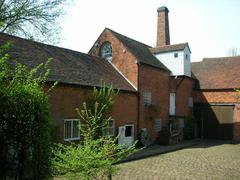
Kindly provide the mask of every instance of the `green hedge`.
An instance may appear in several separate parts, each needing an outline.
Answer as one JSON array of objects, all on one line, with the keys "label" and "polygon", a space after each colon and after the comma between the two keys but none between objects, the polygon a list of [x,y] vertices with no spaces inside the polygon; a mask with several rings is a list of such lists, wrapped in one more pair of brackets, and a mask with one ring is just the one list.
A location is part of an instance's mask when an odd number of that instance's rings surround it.
[{"label": "green hedge", "polygon": [[28,70],[26,66],[17,63],[15,68],[9,66],[9,56],[3,52],[3,47],[1,47],[0,62],[0,138],[0,177],[6,178],[7,177],[18,179],[46,179],[49,174],[50,135],[48,99],[43,90],[43,86],[45,77],[48,73],[43,73],[44,66],[43,64],[32,70]]}]

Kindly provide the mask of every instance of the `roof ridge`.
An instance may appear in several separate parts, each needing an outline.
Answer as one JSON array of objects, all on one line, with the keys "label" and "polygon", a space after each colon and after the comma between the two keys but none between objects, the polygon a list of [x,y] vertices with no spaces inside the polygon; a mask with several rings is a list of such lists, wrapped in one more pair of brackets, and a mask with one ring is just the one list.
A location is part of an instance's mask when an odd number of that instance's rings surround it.
[{"label": "roof ridge", "polygon": [[206,62],[206,60],[215,59],[235,59],[236,57],[236,59],[240,58],[240,55],[236,56],[229,56],[215,57],[205,57],[204,56],[203,61],[205,60]]},{"label": "roof ridge", "polygon": [[85,55],[90,56],[92,56],[86,53],[81,52],[76,50],[74,50],[67,48],[62,47],[54,45],[48,44],[45,43],[32,40],[17,36],[6,33],[0,32],[0,34],[8,36],[12,38],[19,39],[29,42],[38,44],[39,45],[47,46],[60,49],[69,51],[82,54]]},{"label": "roof ridge", "polygon": [[169,52],[174,51],[183,50],[187,47],[189,50],[191,52],[188,42],[184,42],[186,43],[181,43],[168,45],[160,46],[152,48],[149,48],[152,53],[155,54]]},{"label": "roof ridge", "polygon": [[155,47],[152,48],[162,48],[172,46],[181,45],[185,44],[188,45],[188,42],[183,42],[185,43],[180,43],[174,44],[166,45]]},{"label": "roof ridge", "polygon": [[105,28],[105,29],[110,31],[125,38],[129,38],[128,39],[136,42],[143,45],[149,47],[147,48],[152,48],[152,47],[146,44],[134,39],[119,33],[109,28]]},{"label": "roof ridge", "polygon": [[[51,68],[51,72],[47,80],[51,81],[55,80],[61,83],[66,83],[80,85],[84,85],[99,86],[99,79],[104,79],[107,85],[113,85],[113,87],[118,89],[130,91],[136,91],[132,85],[128,83],[124,77],[112,66],[104,60],[102,58],[79,52],[55,46],[29,40],[4,33],[0,33],[0,45],[10,41],[14,43],[13,47],[10,49],[9,53],[12,58],[17,58],[19,62],[24,64],[31,68],[34,67],[43,62],[48,58],[51,57],[54,59],[51,63],[50,68]],[[101,68],[98,67],[101,66]]]},{"label": "roof ridge", "polygon": [[[108,31],[114,35],[117,39],[123,43],[125,47],[129,49],[131,52],[136,58],[139,64],[140,63],[141,63],[149,65],[165,70],[169,72],[169,69],[157,59],[156,58],[151,52],[150,50],[150,46],[147,45],[135,40],[123,35],[116,32],[108,28],[104,29],[106,30],[110,30]],[[143,57],[144,56],[146,57]]]}]

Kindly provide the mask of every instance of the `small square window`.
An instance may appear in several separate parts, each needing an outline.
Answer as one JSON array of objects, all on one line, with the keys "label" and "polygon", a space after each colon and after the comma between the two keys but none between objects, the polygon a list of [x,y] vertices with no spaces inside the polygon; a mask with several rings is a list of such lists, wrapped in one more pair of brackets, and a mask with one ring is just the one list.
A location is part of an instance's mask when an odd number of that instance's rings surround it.
[{"label": "small square window", "polygon": [[178,58],[178,53],[174,53],[174,58]]},{"label": "small square window", "polygon": [[80,129],[79,131],[80,120],[78,119],[64,119],[64,139],[65,141],[74,140],[79,140],[80,138]]},{"label": "small square window", "polygon": [[144,92],[143,96],[144,106],[149,106],[153,103],[151,101],[152,97],[152,96],[151,92],[147,91],[145,92]]},{"label": "small square window", "polygon": [[125,131],[125,137],[131,137],[132,135],[132,130],[133,126],[128,126],[130,125],[124,127],[126,128]]},{"label": "small square window", "polygon": [[193,99],[194,98],[190,97],[188,99],[188,107],[192,108],[193,106]]},{"label": "small square window", "polygon": [[115,132],[115,130],[114,132],[115,126],[114,119],[110,119],[112,120],[109,120],[107,128],[104,130],[103,131],[103,135],[108,136],[114,136]]}]

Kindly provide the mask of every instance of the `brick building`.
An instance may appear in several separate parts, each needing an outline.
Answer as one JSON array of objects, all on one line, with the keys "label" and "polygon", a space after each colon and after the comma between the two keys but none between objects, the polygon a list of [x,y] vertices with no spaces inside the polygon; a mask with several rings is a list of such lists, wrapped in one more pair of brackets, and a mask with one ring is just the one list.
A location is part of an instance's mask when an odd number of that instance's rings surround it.
[{"label": "brick building", "polygon": [[240,56],[234,57],[210,58],[205,58],[200,62],[196,62],[192,63],[192,71],[193,75],[198,81],[198,85],[195,90],[195,94],[194,98],[195,106],[194,104],[195,115],[198,121],[198,133],[200,137],[207,138],[230,139],[236,142],[240,140],[240,101],[239,93],[237,93],[235,89],[240,87],[240,70],[239,72],[240,64]]},{"label": "brick building", "polygon": [[[50,97],[50,108],[52,117],[53,137],[54,141],[71,140],[77,140],[81,139],[77,126],[80,122],[75,109],[81,105],[89,95],[90,91],[94,86],[99,87],[101,80],[105,81],[107,86],[111,85],[115,88],[120,90],[113,106],[112,113],[113,120],[109,128],[112,135],[116,135],[120,132],[119,143],[128,146],[133,143],[135,139],[140,139],[144,143],[168,143],[172,140],[177,141],[182,138],[181,132],[184,125],[184,117],[192,115],[193,111],[194,99],[197,107],[207,93],[202,89],[193,90],[197,84],[196,78],[203,83],[205,79],[200,77],[202,72],[196,73],[201,64],[193,63],[194,72],[192,77],[191,62],[191,51],[188,43],[175,44],[171,44],[170,40],[168,16],[168,10],[165,6],[157,9],[158,15],[158,20],[157,43],[156,47],[152,47],[118,33],[108,28],[104,29],[87,54],[44,44],[0,33],[0,45],[9,41],[13,43],[13,47],[9,51],[11,57],[28,66],[33,67],[45,61],[50,57],[53,59],[50,65],[51,72],[48,81],[47,89],[54,81],[59,81],[58,85],[52,93]],[[239,125],[236,124],[232,130],[235,139],[240,139],[239,134]],[[234,111],[235,121],[239,120],[239,113],[237,105]],[[229,94],[230,90],[224,93]],[[177,134],[176,139],[174,134]]]}]

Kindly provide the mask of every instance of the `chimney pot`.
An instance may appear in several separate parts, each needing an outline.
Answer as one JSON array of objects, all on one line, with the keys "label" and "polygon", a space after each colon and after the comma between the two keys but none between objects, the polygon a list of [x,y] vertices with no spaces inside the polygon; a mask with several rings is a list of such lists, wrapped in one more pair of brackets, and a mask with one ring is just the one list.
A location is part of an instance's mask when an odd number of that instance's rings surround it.
[{"label": "chimney pot", "polygon": [[161,8],[160,6],[157,10],[157,12],[159,12],[166,11],[168,14],[169,11],[167,7],[163,6]]}]

